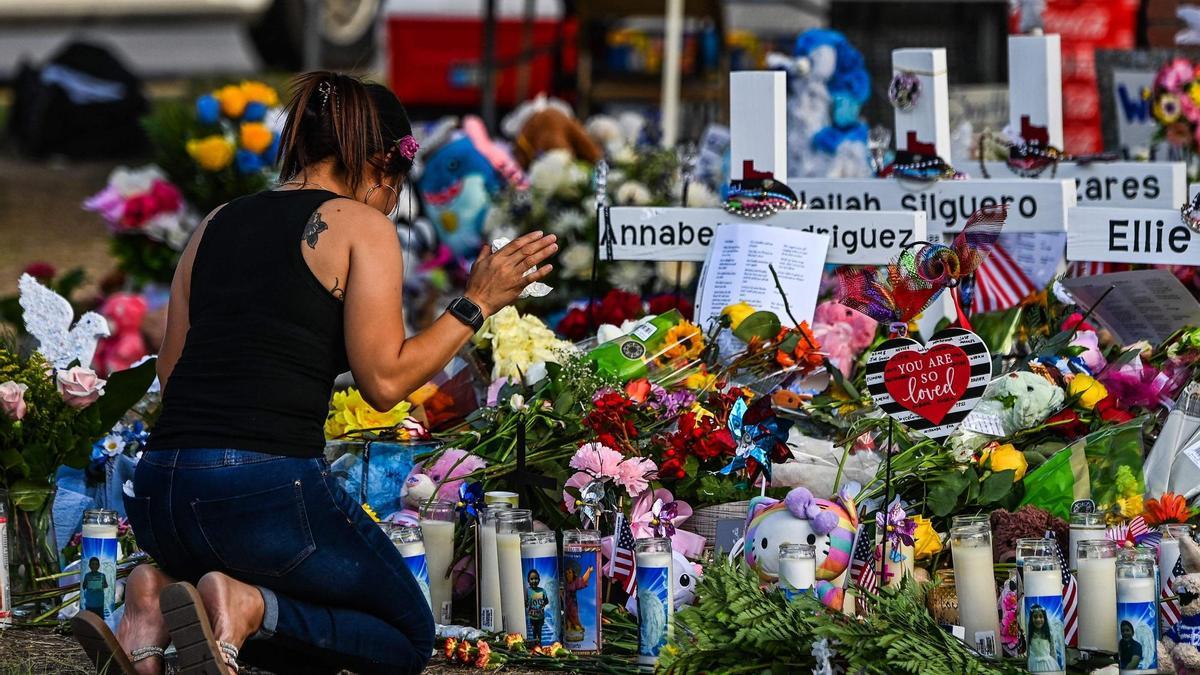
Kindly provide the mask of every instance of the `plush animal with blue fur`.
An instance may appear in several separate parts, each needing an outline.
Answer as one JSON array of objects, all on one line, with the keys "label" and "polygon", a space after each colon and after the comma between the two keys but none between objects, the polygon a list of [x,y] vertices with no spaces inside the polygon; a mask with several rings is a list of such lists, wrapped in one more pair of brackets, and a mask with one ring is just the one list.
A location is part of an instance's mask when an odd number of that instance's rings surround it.
[{"label": "plush animal with blue fur", "polygon": [[441,241],[460,257],[472,260],[483,244],[482,228],[492,201],[492,196],[502,188],[504,182],[497,170],[475,146],[470,138],[460,134],[433,150],[424,158],[424,167],[418,183],[430,219],[434,224]]},{"label": "plush animal with blue fur", "polygon": [[789,71],[788,119],[789,175],[804,177],[862,177],[871,175],[868,150],[868,127],[861,117],[861,109],[870,96],[870,79],[861,53],[839,32],[827,29],[811,29],[798,36],[791,58],[773,54],[768,63]]},{"label": "plush animal with blue fur", "polygon": [[1180,539],[1180,561],[1186,573],[1175,577],[1174,588],[1177,595],[1181,617],[1180,621],[1163,633],[1158,645],[1159,666],[1158,673],[1200,673],[1200,547],[1190,537]]}]

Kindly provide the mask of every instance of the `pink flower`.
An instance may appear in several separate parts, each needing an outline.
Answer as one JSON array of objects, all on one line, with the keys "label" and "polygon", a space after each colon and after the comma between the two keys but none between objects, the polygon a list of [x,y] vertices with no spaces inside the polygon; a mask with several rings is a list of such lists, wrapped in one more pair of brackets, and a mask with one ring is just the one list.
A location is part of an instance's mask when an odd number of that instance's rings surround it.
[{"label": "pink flower", "polygon": [[616,482],[624,487],[632,497],[636,497],[648,488],[648,474],[657,470],[656,464],[647,458],[632,457],[619,464]]},{"label": "pink flower", "polygon": [[75,366],[65,371],[58,371],[56,379],[57,388],[68,405],[77,409],[82,409],[92,404],[103,394],[106,381],[100,378],[93,370],[79,366]]},{"label": "pink flower", "polygon": [[572,488],[578,491],[590,483],[595,479],[588,473],[581,471],[572,475],[564,484],[563,497],[564,506],[569,513],[574,514],[577,509],[577,500],[575,496],[568,492],[566,488]]},{"label": "pink flower", "polygon": [[1084,348],[1079,357],[1092,373],[1097,373],[1104,369],[1108,363],[1098,345],[1098,335],[1095,331],[1079,330],[1069,346]]},{"label": "pink flower", "polygon": [[124,212],[124,200],[116,188],[111,184],[83,202],[83,206],[85,210],[96,212],[111,226],[115,227],[120,221]]},{"label": "pink flower", "polygon": [[604,477],[617,479],[619,466],[624,458],[621,453],[606,446],[601,443],[590,443],[582,446],[576,451],[569,464],[572,468],[588,473],[594,478]]},{"label": "pink flower", "polygon": [[175,212],[179,210],[182,198],[179,189],[171,183],[157,178],[151,185],[150,193],[157,208],[155,213],[170,212]]},{"label": "pink flower", "polygon": [[1176,58],[1160,70],[1156,78],[1155,85],[1169,91],[1177,93],[1182,91],[1185,85],[1191,82],[1194,76],[1194,70],[1192,64],[1185,58]]},{"label": "pink flower", "polygon": [[0,408],[11,420],[20,420],[25,416],[27,409],[24,395],[28,388],[27,385],[11,381],[0,384]]}]

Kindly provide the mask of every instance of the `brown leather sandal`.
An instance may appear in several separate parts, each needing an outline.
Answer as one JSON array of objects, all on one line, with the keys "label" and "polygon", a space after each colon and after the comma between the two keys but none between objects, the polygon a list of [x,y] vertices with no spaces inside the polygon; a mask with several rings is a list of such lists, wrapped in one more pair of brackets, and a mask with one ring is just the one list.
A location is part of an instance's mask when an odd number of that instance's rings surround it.
[{"label": "brown leather sandal", "polygon": [[137,675],[133,664],[149,658],[163,657],[164,650],[156,646],[148,646],[135,649],[132,655],[127,655],[111,630],[100,616],[86,610],[80,612],[71,619],[73,635],[99,673],[127,675]]},{"label": "brown leather sandal", "polygon": [[177,655],[177,667],[179,675],[234,675],[238,672],[237,659],[237,649],[232,645],[216,640],[202,599],[195,587],[185,581],[166,586],[160,593],[160,608],[165,618]]}]

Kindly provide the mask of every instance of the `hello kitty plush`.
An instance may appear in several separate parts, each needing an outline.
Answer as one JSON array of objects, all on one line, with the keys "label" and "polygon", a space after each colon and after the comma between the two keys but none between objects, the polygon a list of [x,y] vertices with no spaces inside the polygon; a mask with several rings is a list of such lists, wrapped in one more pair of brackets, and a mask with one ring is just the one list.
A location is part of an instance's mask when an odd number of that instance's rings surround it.
[{"label": "hello kitty plush", "polygon": [[1181,562],[1187,574],[1175,578],[1174,588],[1179,597],[1181,620],[1163,634],[1158,645],[1159,673],[1180,673],[1195,675],[1200,672],[1200,547],[1190,538],[1180,538]]},{"label": "hello kitty plush", "polygon": [[757,572],[762,583],[777,582],[779,572],[778,549],[782,543],[807,543],[816,547],[816,593],[826,607],[841,610],[843,590],[839,581],[850,565],[853,543],[858,524],[857,508],[853,500],[858,486],[844,487],[836,501],[815,498],[807,488],[798,487],[790,491],[783,501],[767,497],[755,497],[751,501],[745,529],[744,556],[746,564]]}]

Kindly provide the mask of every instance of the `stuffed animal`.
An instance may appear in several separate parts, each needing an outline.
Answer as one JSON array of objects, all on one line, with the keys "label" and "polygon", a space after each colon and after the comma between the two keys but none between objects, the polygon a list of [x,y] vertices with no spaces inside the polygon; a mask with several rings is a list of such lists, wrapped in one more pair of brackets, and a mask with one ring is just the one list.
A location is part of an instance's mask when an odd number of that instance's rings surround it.
[{"label": "stuffed animal", "polygon": [[838,610],[842,608],[843,590],[839,581],[850,565],[854,539],[858,524],[857,508],[852,498],[857,491],[855,486],[844,488],[835,501],[815,498],[808,488],[799,487],[790,491],[783,501],[763,496],[751,500],[745,528],[744,555],[746,564],[755,571],[763,583],[772,583],[778,580],[779,565],[778,550],[782,543],[807,543],[816,546],[816,593],[826,606]]},{"label": "stuffed animal", "polygon": [[1180,673],[1195,675],[1200,672],[1200,547],[1190,538],[1179,539],[1181,562],[1187,574],[1175,578],[1174,587],[1179,599],[1181,618],[1178,623],[1164,632],[1158,645],[1159,673]]},{"label": "stuffed animal", "polygon": [[492,202],[492,198],[503,186],[502,176],[466,135],[453,135],[451,139],[430,149],[425,156],[422,173],[417,183],[423,197],[427,212],[437,231],[440,240],[459,257],[471,260],[477,255],[483,242],[482,229]]},{"label": "stuffed animal", "polygon": [[138,294],[121,292],[110,295],[100,308],[100,312],[108,321],[113,334],[99,342],[94,362],[97,366],[97,370],[101,375],[108,374],[127,369],[147,355],[146,343],[142,333],[142,324],[148,310],[146,299]]},{"label": "stuffed animal", "polygon": [[401,494],[405,508],[400,515],[400,519],[408,520],[417,518],[420,506],[435,496],[437,500],[455,502],[459,499],[459,490],[464,481],[464,477],[487,466],[487,462],[479,457],[457,448],[451,448],[446,450],[430,463],[428,461],[415,464],[404,483]]},{"label": "stuffed animal", "polygon": [[878,322],[862,313],[834,301],[828,301],[819,304],[816,309],[812,329],[814,336],[828,354],[831,361],[847,378],[852,377],[854,364],[858,357],[875,339]]},{"label": "stuffed animal", "polygon": [[[1065,399],[1063,389],[1040,375],[1027,371],[1015,371],[994,380],[989,384],[982,399],[972,413],[997,418],[1007,435],[1019,430],[1031,428],[1040,424],[1061,407]],[[947,439],[946,447],[961,459],[971,456],[996,437],[960,428]]]},{"label": "stuffed animal", "polygon": [[[675,611],[693,603],[695,598],[695,588],[703,574],[703,569],[700,564],[689,561],[681,552],[674,550],[672,567],[674,576],[673,603]],[[637,601],[636,594],[630,596],[626,603],[626,608],[634,617],[638,617]]]},{"label": "stuffed animal", "polygon": [[601,159],[602,153],[564,102],[540,95],[532,101],[522,104],[502,121],[502,130],[514,143],[514,155],[522,167],[529,168],[534,160],[547,151],[558,149],[568,150],[574,158],[594,164]]}]

